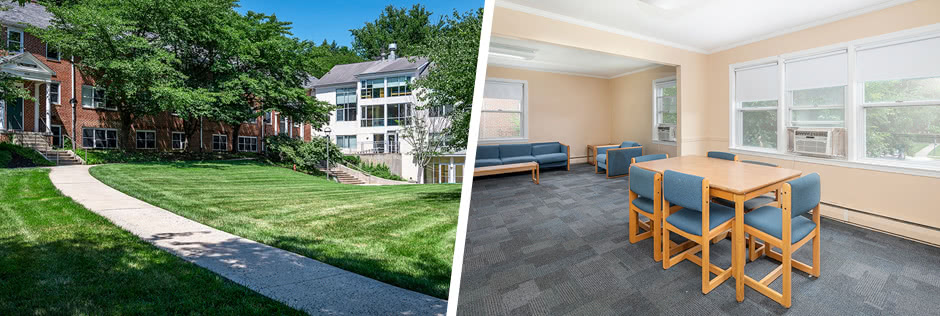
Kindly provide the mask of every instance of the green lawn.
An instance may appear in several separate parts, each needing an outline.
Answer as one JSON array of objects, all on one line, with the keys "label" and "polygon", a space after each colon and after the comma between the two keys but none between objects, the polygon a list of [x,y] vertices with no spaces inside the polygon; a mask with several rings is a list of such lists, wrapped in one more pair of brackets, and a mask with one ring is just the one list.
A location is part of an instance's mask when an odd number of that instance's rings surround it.
[{"label": "green lawn", "polygon": [[928,154],[929,157],[934,158],[940,159],[940,146],[937,146],[929,153]]},{"label": "green lawn", "polygon": [[115,164],[98,166],[91,169],[92,176],[125,193],[183,216],[227,232],[300,254],[371,278],[441,298],[447,298],[456,231],[460,192],[460,185],[353,186],[334,183],[323,178],[249,161],[235,162],[188,162],[145,164]]},{"label": "green lawn", "polygon": [[0,170],[0,277],[0,315],[36,315],[59,314],[91,315],[144,314],[190,314],[213,315],[250,314],[301,314],[299,312],[148,244],[60,194],[50,182],[47,169],[19,169],[15,170]]}]

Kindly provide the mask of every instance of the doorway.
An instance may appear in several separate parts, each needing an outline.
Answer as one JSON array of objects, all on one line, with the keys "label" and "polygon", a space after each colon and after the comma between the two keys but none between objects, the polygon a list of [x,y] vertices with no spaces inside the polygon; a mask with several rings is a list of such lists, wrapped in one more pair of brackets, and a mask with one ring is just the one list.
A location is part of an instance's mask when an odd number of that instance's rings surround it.
[{"label": "doorway", "polygon": [[396,132],[388,132],[387,136],[388,150],[389,153],[398,153],[399,151],[399,147],[398,136]]},{"label": "doorway", "polygon": [[385,134],[373,134],[373,149],[375,153],[384,153],[385,151]]},{"label": "doorway", "polygon": [[22,131],[24,122],[23,99],[18,97],[12,104],[7,104],[7,115],[6,120],[8,124],[8,130],[17,130]]},{"label": "doorway", "polygon": [[51,125],[50,128],[53,135],[52,140],[53,149],[54,148],[63,148],[63,141],[62,126],[58,125]]}]

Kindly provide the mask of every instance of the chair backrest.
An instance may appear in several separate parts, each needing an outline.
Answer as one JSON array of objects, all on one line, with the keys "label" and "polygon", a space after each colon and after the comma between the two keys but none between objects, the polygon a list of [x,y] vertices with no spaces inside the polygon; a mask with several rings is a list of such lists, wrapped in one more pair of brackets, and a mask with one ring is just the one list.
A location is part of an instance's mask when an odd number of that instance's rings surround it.
[{"label": "chair backrest", "polygon": [[561,152],[560,148],[561,146],[559,142],[547,142],[545,143],[536,143],[532,145],[532,155],[539,155],[546,154],[557,153]]},{"label": "chair backrest", "polygon": [[630,141],[626,141],[621,143],[620,148],[624,148],[635,147],[641,146],[640,144],[635,142]]},{"label": "chair backrest", "polygon": [[750,160],[742,160],[741,162],[759,165],[774,167],[779,167],[778,165],[770,163],[758,161]]},{"label": "chair backrest", "polygon": [[477,147],[477,159],[499,159],[499,145],[482,145]]},{"label": "chair backrest", "polygon": [[633,166],[631,166],[629,170],[630,174],[629,180],[630,190],[640,196],[647,198],[654,198],[655,194],[655,180],[656,172]]},{"label": "chair backrest", "polygon": [[633,158],[636,163],[648,161],[664,159],[668,158],[668,154],[655,154],[653,155],[647,155],[636,157]]},{"label": "chair backrest", "polygon": [[716,151],[710,151],[707,153],[707,157],[734,161],[735,159],[736,161],[736,155],[731,153]]},{"label": "chair backrest", "polygon": [[807,213],[819,205],[821,199],[820,178],[819,173],[813,173],[788,182],[791,188],[791,217],[799,216]]},{"label": "chair backrest", "polygon": [[701,212],[704,199],[702,192],[705,178],[670,170],[666,170],[663,179],[663,191],[664,199],[670,203],[676,205],[689,209]]},{"label": "chair backrest", "polygon": [[499,152],[500,158],[504,158],[524,156],[532,156],[532,144],[525,143],[523,144],[505,144],[499,145]]}]

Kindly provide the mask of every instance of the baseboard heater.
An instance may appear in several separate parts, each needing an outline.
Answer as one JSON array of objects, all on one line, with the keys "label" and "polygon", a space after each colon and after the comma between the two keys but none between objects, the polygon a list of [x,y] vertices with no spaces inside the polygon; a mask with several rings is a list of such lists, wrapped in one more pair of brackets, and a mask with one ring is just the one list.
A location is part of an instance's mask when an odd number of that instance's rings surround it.
[{"label": "baseboard heater", "polygon": [[[847,207],[840,205],[827,202],[821,202],[821,204],[847,211],[879,218],[902,224],[919,227],[928,230],[940,233],[940,228],[890,217],[882,215]],[[892,232],[877,228],[864,225],[854,222],[849,221],[845,218],[840,218],[824,215],[822,216],[840,222],[870,230],[879,232],[905,239],[936,247],[940,247],[940,244],[935,243],[919,239],[909,236],[902,235]]]}]

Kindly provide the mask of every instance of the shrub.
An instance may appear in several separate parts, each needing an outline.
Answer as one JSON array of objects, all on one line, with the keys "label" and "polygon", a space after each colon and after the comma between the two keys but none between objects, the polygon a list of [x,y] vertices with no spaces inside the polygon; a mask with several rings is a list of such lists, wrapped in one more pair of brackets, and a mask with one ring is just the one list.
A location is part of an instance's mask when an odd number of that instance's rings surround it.
[{"label": "shrub", "polygon": [[391,180],[402,181],[406,181],[403,178],[391,172],[389,167],[387,165],[379,163],[361,162],[356,166],[360,169],[371,175],[382,178]]},{"label": "shrub", "polygon": [[338,146],[321,138],[315,138],[310,142],[306,142],[302,140],[280,135],[264,138],[267,145],[266,157],[271,161],[278,164],[295,165],[300,169],[308,172],[315,171],[317,166],[322,162],[326,161],[327,157],[327,150],[329,150],[329,157],[336,161],[345,159]]},{"label": "shrub", "polygon": [[[0,157],[0,162],[7,158],[7,162],[0,164],[0,167],[22,167],[45,166],[50,166],[55,165],[49,161],[41,154],[31,148],[21,146],[10,143],[0,143],[0,152],[6,152],[9,158]],[[11,166],[12,163],[16,166]]]},{"label": "shrub", "polygon": [[196,161],[225,160],[243,158],[258,158],[258,153],[242,153],[232,154],[228,152],[172,152],[150,151],[131,151],[116,149],[107,150],[97,149],[88,150],[81,148],[76,148],[75,154],[85,160],[86,164],[125,163],[166,162],[187,161]]},{"label": "shrub", "polygon": [[9,165],[12,160],[12,153],[7,151],[0,151],[0,168],[5,168]]}]

